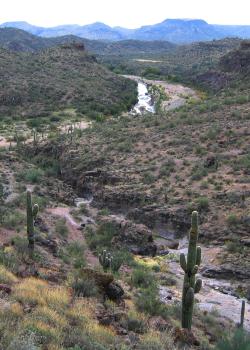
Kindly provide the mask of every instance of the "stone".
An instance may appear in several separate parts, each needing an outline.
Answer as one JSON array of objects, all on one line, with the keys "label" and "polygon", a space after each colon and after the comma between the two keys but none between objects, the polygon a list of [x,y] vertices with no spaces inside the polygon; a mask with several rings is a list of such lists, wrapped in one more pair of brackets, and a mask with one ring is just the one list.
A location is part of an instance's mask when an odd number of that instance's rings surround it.
[{"label": "stone", "polygon": [[7,294],[10,294],[12,290],[10,286],[5,284],[0,284],[0,291],[2,291]]},{"label": "stone", "polygon": [[115,301],[120,300],[124,294],[124,290],[123,289],[118,283],[114,282],[112,282],[105,288],[105,292],[108,298]]}]

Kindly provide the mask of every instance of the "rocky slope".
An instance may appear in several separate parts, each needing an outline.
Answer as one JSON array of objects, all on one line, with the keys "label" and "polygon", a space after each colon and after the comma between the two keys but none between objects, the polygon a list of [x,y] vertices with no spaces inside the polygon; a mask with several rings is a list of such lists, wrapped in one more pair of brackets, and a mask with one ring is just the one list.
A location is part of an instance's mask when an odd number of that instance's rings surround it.
[{"label": "rocky slope", "polygon": [[37,116],[42,115],[47,116],[52,112],[68,108],[72,108],[83,114],[114,114],[122,111],[126,111],[136,100],[136,84],[131,81],[115,75],[97,63],[95,58],[86,52],[83,44],[65,44],[61,46],[45,50],[36,54],[11,52],[3,49],[0,50],[1,91],[0,96],[0,115],[15,114],[23,116]]}]

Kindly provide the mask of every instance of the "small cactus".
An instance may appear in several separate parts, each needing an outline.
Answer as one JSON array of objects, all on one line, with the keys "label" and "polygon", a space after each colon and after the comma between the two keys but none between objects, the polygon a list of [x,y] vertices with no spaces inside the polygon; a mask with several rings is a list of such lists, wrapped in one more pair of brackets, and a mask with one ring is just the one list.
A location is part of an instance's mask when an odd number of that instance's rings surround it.
[{"label": "small cactus", "polygon": [[39,209],[39,208],[38,204],[34,204],[34,207],[32,204],[31,192],[27,190],[27,230],[28,246],[30,253],[33,253],[34,249],[35,238],[34,235],[34,220],[36,219]]},{"label": "small cactus", "polygon": [[106,272],[112,268],[113,257],[110,253],[105,250],[104,249],[100,255],[99,253],[99,261],[103,268],[103,271]]},{"label": "small cactus", "polygon": [[180,265],[185,272],[183,285],[182,300],[182,327],[191,330],[194,301],[194,294],[199,292],[202,286],[202,280],[200,279],[195,280],[195,276],[198,271],[199,266],[201,262],[201,248],[198,246],[197,248],[198,232],[198,214],[195,210],[192,214],[191,227],[189,238],[189,244],[188,249],[187,260],[183,252],[180,256]]},{"label": "small cactus", "polygon": [[245,309],[245,300],[242,300],[241,311],[241,318],[239,326],[242,328],[243,328],[244,323]]}]

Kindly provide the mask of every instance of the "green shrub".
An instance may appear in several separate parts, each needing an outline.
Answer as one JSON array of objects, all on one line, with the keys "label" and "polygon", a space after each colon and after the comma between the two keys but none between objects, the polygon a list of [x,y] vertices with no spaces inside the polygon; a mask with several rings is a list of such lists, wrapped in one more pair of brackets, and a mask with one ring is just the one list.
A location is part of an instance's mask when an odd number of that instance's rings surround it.
[{"label": "green shrub", "polygon": [[37,168],[33,168],[31,169],[26,169],[18,173],[17,176],[16,175],[18,181],[27,181],[27,182],[35,184],[36,183],[40,183],[44,174],[44,173],[41,169]]},{"label": "green shrub", "polygon": [[134,311],[130,311],[127,316],[121,321],[122,326],[129,331],[132,331],[136,333],[142,333],[146,332],[147,328],[147,324],[146,319],[143,315],[138,313]]},{"label": "green shrub", "polygon": [[118,233],[117,229],[115,225],[111,223],[102,223],[104,224],[100,224],[95,232],[94,233],[92,229],[88,229],[86,232],[86,238],[90,249],[94,250],[101,251],[104,249],[111,250],[109,249],[113,247],[112,246],[111,242],[113,237],[118,234]]},{"label": "green shrub", "polygon": [[169,314],[169,312],[167,306],[160,301],[158,288],[154,285],[153,285],[148,288],[141,290],[136,299],[136,307],[137,307],[139,311],[143,312],[152,316],[161,316],[164,318],[168,318]]},{"label": "green shrub", "polygon": [[68,232],[69,232],[68,228],[66,224],[66,220],[65,218],[61,218],[59,219],[58,219],[55,225],[55,232],[64,237],[67,237],[68,236]]},{"label": "green shrub", "polygon": [[156,280],[153,273],[151,272],[147,269],[140,267],[138,268],[133,270],[131,278],[131,283],[132,281],[133,286],[143,288],[147,288],[151,286],[156,284]]},{"label": "green shrub", "polygon": [[227,224],[230,226],[234,226],[238,224],[239,224],[240,220],[238,216],[235,214],[230,214],[229,216],[228,214],[227,220]]},{"label": "green shrub", "polygon": [[227,338],[220,341],[216,347],[215,350],[250,350],[250,335],[243,330],[241,329],[239,329],[235,331],[232,337],[227,337]]},{"label": "green shrub", "polygon": [[76,276],[71,286],[73,289],[75,295],[79,297],[96,297],[98,294],[98,289],[94,280],[90,279],[85,279],[77,277]]},{"label": "green shrub", "polygon": [[8,229],[19,229],[19,231],[24,224],[26,219],[26,218],[24,214],[17,210],[13,210],[15,211],[10,211],[6,212],[3,218],[3,226]]},{"label": "green shrub", "polygon": [[197,209],[199,211],[207,211],[209,208],[209,199],[206,197],[200,197],[196,199]]}]

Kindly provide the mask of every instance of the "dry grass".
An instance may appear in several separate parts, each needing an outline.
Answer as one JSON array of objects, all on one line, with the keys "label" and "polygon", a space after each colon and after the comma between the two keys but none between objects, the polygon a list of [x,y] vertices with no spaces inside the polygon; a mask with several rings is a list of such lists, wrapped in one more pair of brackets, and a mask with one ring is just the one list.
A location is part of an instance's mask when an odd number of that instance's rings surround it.
[{"label": "dry grass", "polygon": [[17,277],[11,272],[6,269],[7,268],[2,265],[0,265],[0,283],[10,284],[15,283],[18,281]]},{"label": "dry grass", "polygon": [[47,282],[34,278],[28,278],[23,280],[20,284],[15,287],[14,292],[14,298],[23,304],[27,304],[43,306],[47,306],[55,309],[59,309],[64,307],[68,305],[70,301],[70,296],[69,292],[66,288],[62,287],[50,287]]}]

